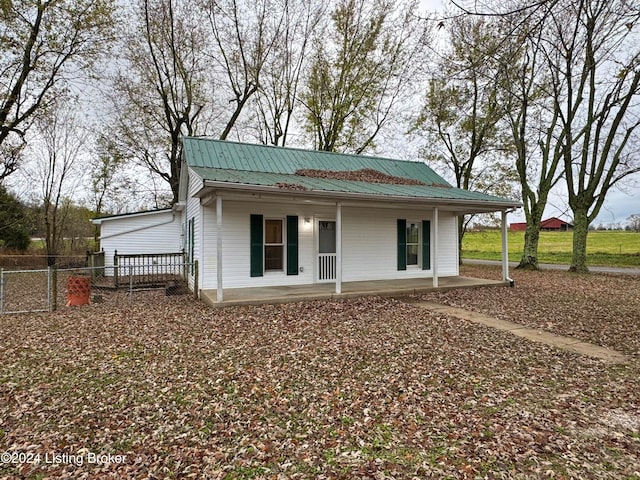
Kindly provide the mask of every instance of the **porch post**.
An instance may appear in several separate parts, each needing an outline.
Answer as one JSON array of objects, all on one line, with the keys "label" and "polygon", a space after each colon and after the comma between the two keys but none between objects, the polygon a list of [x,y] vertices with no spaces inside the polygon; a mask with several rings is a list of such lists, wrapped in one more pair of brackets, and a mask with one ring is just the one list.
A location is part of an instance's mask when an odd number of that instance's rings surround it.
[{"label": "porch post", "polygon": [[216,195],[216,262],[217,284],[217,302],[219,303],[223,302],[223,233],[222,210],[222,198],[220,195]]},{"label": "porch post", "polygon": [[508,245],[507,222],[507,213],[505,209],[501,213],[501,225],[502,247],[502,278],[504,282],[508,281],[509,277]]},{"label": "porch post", "polygon": [[336,219],[336,284],[335,286],[336,294],[341,294],[342,272],[342,213],[341,202],[337,202]]},{"label": "porch post", "polygon": [[438,266],[439,260],[438,249],[439,241],[438,243],[439,220],[439,214],[438,209],[436,206],[433,213],[434,233],[432,241],[433,245],[433,287],[438,289]]}]

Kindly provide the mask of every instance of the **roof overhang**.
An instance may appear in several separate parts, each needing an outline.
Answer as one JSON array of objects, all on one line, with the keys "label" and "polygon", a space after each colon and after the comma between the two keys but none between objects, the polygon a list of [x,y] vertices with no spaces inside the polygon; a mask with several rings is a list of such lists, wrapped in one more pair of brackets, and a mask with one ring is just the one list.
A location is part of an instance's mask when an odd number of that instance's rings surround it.
[{"label": "roof overhang", "polygon": [[101,225],[104,221],[119,220],[117,219],[128,218],[156,215],[166,213],[170,213],[177,209],[170,207],[172,208],[166,208],[147,211],[142,212],[138,212],[119,214],[100,217],[95,218],[91,219],[92,224],[97,225]]},{"label": "roof overhang", "polygon": [[464,199],[431,198],[410,196],[378,195],[349,192],[336,192],[321,190],[289,190],[275,186],[257,185],[203,180],[203,186],[193,195],[201,199],[205,205],[217,196],[227,196],[231,194],[237,199],[244,199],[237,194],[245,194],[245,201],[261,199],[262,200],[288,201],[293,200],[311,203],[334,204],[340,201],[343,205],[364,206],[371,206],[391,208],[412,207],[440,208],[460,215],[464,214],[485,213],[512,210],[522,206],[521,202],[511,201],[492,201]]}]

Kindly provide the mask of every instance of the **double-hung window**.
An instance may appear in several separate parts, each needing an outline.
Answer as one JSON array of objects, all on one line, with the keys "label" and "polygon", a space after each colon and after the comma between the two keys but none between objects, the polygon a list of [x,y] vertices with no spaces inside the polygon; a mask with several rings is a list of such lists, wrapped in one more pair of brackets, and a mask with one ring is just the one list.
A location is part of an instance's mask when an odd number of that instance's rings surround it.
[{"label": "double-hung window", "polygon": [[298,216],[286,216],[286,220],[282,218],[278,219],[265,218],[260,214],[250,214],[250,249],[249,253],[250,273],[251,277],[262,277],[266,271],[277,272],[285,272],[286,264],[286,275],[298,275]]},{"label": "double-hung window", "polygon": [[431,237],[431,231],[430,220],[414,221],[408,221],[404,219],[397,219],[397,270],[405,270],[410,266],[418,267],[423,270],[427,270],[431,269],[431,249],[430,245]]},{"label": "double-hung window", "polygon": [[265,271],[282,271],[284,268],[284,247],[283,224],[283,219],[265,219],[264,224],[264,267]]},{"label": "double-hung window", "polygon": [[417,266],[419,263],[420,237],[420,224],[417,222],[413,222],[407,221],[406,228],[406,266]]}]

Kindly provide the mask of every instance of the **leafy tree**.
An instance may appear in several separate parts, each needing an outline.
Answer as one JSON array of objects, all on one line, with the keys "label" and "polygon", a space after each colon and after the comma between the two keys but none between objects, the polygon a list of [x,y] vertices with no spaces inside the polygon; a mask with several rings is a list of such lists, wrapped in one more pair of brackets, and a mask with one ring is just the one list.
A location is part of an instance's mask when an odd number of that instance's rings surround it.
[{"label": "leafy tree", "polygon": [[[512,59],[509,51],[504,49],[500,41],[497,22],[467,17],[460,17],[451,21],[450,32],[451,48],[434,65],[424,105],[414,127],[428,141],[422,151],[426,159],[452,173],[457,187],[464,189],[474,189],[510,197],[515,174],[509,158],[512,148],[504,119],[505,113],[499,93],[506,79],[506,72]],[[459,219],[459,250],[462,251],[462,239],[472,217],[461,217]]]},{"label": "leafy tree", "polygon": [[28,227],[27,213],[23,204],[10,192],[2,185],[0,185],[0,245],[7,248],[13,248],[19,250],[24,251],[28,248],[30,241]]},{"label": "leafy tree", "polygon": [[93,61],[104,52],[113,32],[114,0],[6,0],[0,2],[0,181],[16,171],[22,158],[25,133],[42,110],[46,109],[68,82],[78,77],[78,70],[91,67]]},{"label": "leafy tree", "polygon": [[624,0],[559,0],[549,11],[547,22],[552,30],[551,41],[544,43],[545,61],[550,74],[555,115],[560,119],[556,135],[561,148],[568,193],[568,202],[573,212],[574,223],[572,260],[570,270],[576,272],[588,272],[586,251],[588,226],[598,215],[609,191],[624,179],[640,170],[640,165],[637,160],[637,146],[640,121],[636,106],[640,93],[640,50],[635,29],[640,19],[640,2]]},{"label": "leafy tree", "polygon": [[361,153],[375,146],[374,140],[384,126],[394,117],[395,109],[407,93],[412,91],[415,70],[419,67],[419,54],[427,33],[413,14],[416,5],[386,0],[371,2],[364,0],[341,0],[331,15],[331,22],[316,38],[308,80],[301,99],[307,110],[305,126],[317,149],[328,151],[347,151]]},{"label": "leafy tree", "polygon": [[543,45],[546,32],[545,25],[546,12],[541,7],[533,11],[526,9],[518,13],[501,19],[502,29],[501,41],[504,49],[511,50],[512,54],[506,57],[512,64],[505,70],[506,76],[503,83],[500,101],[504,108],[515,151],[515,164],[519,180],[527,227],[525,232],[523,252],[518,268],[538,270],[538,248],[542,218],[551,191],[563,177],[562,152],[561,144],[557,140],[557,129],[560,119],[553,107],[553,98],[550,92],[550,77],[543,58]]}]

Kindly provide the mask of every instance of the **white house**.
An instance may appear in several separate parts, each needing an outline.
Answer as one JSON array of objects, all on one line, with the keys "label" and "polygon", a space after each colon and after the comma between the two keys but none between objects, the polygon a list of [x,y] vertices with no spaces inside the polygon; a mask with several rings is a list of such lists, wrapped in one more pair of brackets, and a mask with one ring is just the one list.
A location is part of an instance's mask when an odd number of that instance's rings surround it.
[{"label": "white house", "polygon": [[503,216],[503,278],[507,281],[506,254],[506,212],[520,205],[514,201],[452,187],[424,163],[196,138],[185,138],[178,204],[171,210],[100,219],[102,245],[107,252],[136,253],[155,249],[172,250],[183,248],[190,262],[199,262],[198,276],[190,269],[189,286],[199,292],[214,290],[217,302],[223,302],[225,289],[331,283],[340,294],[343,282],[426,278],[438,286],[438,278],[458,276],[457,217],[464,214],[501,211]]},{"label": "white house", "polygon": [[108,216],[93,219],[92,223],[100,226],[100,237],[101,247],[104,252],[106,267],[112,267],[116,251],[120,254],[166,254],[179,252],[183,250],[182,227],[182,217],[180,212],[169,208],[157,210]]}]

